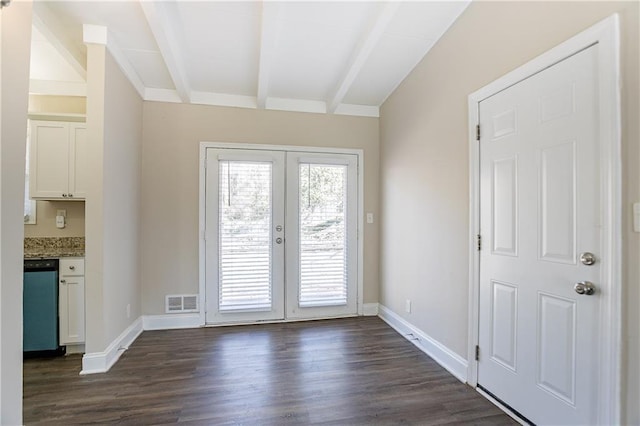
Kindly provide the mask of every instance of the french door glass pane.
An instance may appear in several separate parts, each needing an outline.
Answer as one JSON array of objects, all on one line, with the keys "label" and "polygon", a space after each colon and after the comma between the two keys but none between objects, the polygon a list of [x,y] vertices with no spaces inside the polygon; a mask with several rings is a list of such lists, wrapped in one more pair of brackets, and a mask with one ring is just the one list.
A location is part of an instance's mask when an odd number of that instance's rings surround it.
[{"label": "french door glass pane", "polygon": [[343,305],[347,303],[347,234],[346,230],[347,184],[347,166],[340,165],[308,164],[299,164],[299,216],[300,254],[299,307]]},{"label": "french door glass pane", "polygon": [[272,303],[272,284],[271,267],[272,263],[271,240],[272,218],[272,163],[266,162],[220,161],[219,166],[219,311],[244,310],[270,310]]}]

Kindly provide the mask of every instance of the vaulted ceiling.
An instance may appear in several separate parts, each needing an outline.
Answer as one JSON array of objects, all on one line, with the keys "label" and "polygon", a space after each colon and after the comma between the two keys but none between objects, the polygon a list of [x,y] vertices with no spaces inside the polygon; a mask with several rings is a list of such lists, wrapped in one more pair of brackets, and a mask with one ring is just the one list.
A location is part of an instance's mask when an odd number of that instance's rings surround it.
[{"label": "vaulted ceiling", "polygon": [[362,1],[352,2],[236,1],[91,1],[36,1],[34,5],[34,31],[32,39],[31,93],[82,95],[86,93],[86,48],[83,42],[83,24],[104,26],[108,29],[109,49],[122,69],[145,100],[370,116],[378,116],[379,107],[431,48],[468,5],[469,1],[385,2]]}]

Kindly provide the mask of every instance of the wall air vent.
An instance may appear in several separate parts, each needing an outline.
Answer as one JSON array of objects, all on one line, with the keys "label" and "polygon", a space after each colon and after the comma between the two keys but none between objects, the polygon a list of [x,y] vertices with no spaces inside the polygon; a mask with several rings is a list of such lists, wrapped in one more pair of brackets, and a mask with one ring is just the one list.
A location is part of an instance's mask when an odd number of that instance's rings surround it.
[{"label": "wall air vent", "polygon": [[166,295],[165,302],[165,313],[180,313],[197,312],[199,311],[198,304],[198,295]]}]

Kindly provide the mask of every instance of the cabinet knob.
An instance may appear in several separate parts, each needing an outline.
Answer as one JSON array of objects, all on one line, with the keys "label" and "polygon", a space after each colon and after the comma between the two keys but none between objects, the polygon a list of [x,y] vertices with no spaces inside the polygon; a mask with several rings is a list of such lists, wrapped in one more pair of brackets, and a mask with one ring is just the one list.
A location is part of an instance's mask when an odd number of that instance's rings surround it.
[{"label": "cabinet knob", "polygon": [[68,195],[68,197],[72,198],[73,196],[74,195],[70,193],[66,195]]},{"label": "cabinet knob", "polygon": [[66,198],[68,195],[65,193],[63,193],[62,196]]},{"label": "cabinet knob", "polygon": [[65,279],[61,279],[63,280],[60,280],[61,284],[66,284],[66,280]]},{"label": "cabinet knob", "polygon": [[70,265],[72,266],[69,266],[70,271],[71,270],[75,270],[75,266],[74,265]]}]

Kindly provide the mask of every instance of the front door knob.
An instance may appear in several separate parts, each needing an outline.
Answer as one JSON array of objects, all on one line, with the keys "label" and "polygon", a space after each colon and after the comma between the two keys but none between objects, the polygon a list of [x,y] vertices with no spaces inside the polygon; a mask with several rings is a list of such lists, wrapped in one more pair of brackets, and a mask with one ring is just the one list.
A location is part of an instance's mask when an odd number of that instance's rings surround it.
[{"label": "front door knob", "polygon": [[592,295],[594,294],[596,289],[593,283],[592,283],[588,281],[585,281],[577,283],[574,285],[574,289],[578,294],[585,295]]}]

